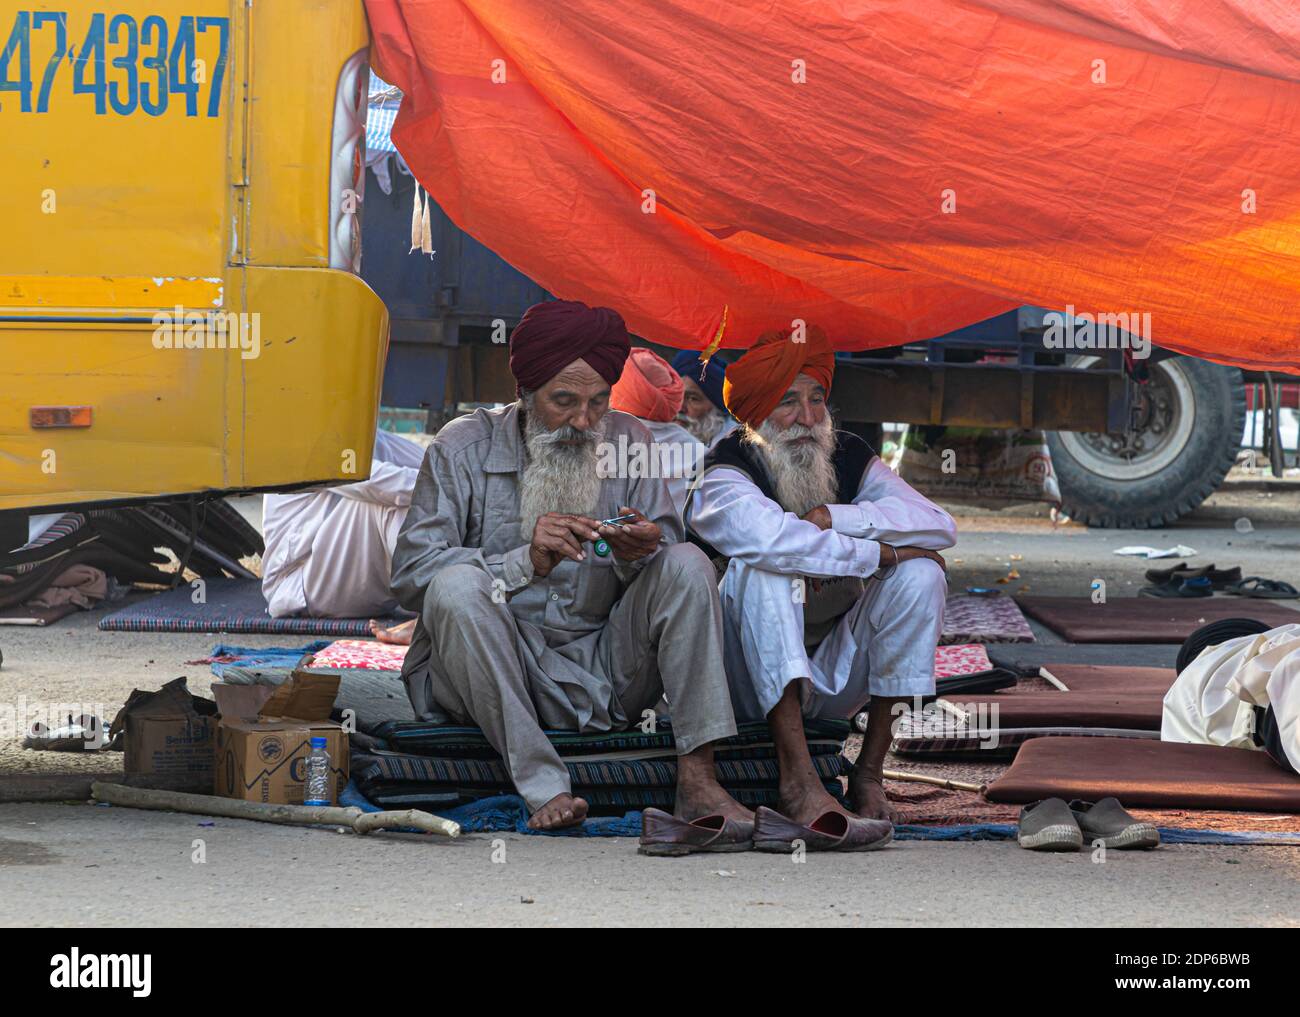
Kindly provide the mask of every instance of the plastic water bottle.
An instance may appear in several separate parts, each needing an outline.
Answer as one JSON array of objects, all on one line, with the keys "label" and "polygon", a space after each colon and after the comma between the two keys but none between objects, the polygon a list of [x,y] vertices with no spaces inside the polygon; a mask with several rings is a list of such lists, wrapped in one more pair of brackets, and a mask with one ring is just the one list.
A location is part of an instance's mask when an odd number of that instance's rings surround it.
[{"label": "plastic water bottle", "polygon": [[328,740],[324,737],[311,737],[312,750],[305,761],[305,770],[303,804],[310,806],[329,806],[331,802],[330,786],[331,764],[330,757],[326,747]]}]

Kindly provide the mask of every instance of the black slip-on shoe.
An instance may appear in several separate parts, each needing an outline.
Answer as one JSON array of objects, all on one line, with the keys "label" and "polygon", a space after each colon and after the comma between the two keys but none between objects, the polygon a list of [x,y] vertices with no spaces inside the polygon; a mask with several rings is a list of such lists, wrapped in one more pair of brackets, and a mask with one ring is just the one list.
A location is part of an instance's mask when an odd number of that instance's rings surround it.
[{"label": "black slip-on shoe", "polygon": [[1052,798],[1026,805],[1021,812],[1017,835],[1018,845],[1029,850],[1059,852],[1080,850],[1083,845],[1083,835],[1074,814],[1062,799]]},{"label": "black slip-on shoe", "polygon": [[1157,847],[1160,842],[1159,832],[1154,825],[1136,820],[1132,815],[1126,812],[1116,798],[1109,797],[1093,803],[1076,800],[1069,802],[1069,807],[1087,843],[1091,845],[1099,841],[1107,848],[1120,849],[1148,849]]}]

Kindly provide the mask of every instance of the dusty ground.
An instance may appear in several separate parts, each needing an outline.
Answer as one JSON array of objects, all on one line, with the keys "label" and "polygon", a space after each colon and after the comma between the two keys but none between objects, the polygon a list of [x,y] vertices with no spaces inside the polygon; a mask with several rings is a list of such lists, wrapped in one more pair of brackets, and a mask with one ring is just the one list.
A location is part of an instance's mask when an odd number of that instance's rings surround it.
[{"label": "dusty ground", "polygon": [[[582,924],[1136,924],[1143,925],[1300,924],[1300,848],[1166,847],[1151,855],[1110,854],[1103,865],[1086,855],[1036,856],[1006,843],[900,843],[884,852],[856,857],[810,856],[806,864],[752,854],[671,861],[642,859],[630,841],[477,835],[452,844],[392,837],[368,839],[221,820],[206,828],[201,818],[82,805],[0,805],[0,892],[11,904],[0,919],[5,924]],[[1094,578],[1105,578],[1111,597],[1135,595],[1147,563],[1111,553],[1123,544],[1190,545],[1202,553],[1191,563],[1241,564],[1245,573],[1300,580],[1300,492],[1234,489],[1216,496],[1193,516],[1166,530],[1091,531],[1075,525],[1053,526],[1043,513],[961,511],[959,544],[949,553],[951,589],[994,584],[1013,568],[1020,574],[1005,589],[1085,597]],[[47,630],[0,627],[0,707],[55,703],[99,704],[110,718],[129,692],[185,674],[196,691],[207,691],[209,668],[183,662],[206,656],[221,637],[207,634],[100,633],[95,627],[100,611],[67,618]],[[13,730],[0,732],[0,777],[22,772],[120,768],[120,754],[88,756],[23,751]],[[296,637],[242,635],[227,640],[249,646],[300,645]],[[205,841],[206,863],[193,862],[196,838]],[[505,863],[491,861],[497,839],[505,845]],[[1233,522],[1249,518],[1254,530],[1241,534]]]}]

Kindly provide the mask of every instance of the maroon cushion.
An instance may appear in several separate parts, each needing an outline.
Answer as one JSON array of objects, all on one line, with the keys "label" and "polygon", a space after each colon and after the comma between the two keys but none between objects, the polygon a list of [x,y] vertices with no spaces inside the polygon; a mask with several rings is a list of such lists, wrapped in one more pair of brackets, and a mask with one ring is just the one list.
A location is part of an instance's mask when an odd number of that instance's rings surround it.
[{"label": "maroon cushion", "polygon": [[979,706],[997,707],[997,723],[1002,728],[1051,727],[1098,727],[1158,731],[1161,725],[1163,698],[1177,675],[1170,668],[1046,664],[1047,669],[1065,684],[1070,691],[1009,689],[986,695],[950,697],[953,702],[970,711]]},{"label": "maroon cushion", "polygon": [[1300,622],[1300,612],[1284,605],[1250,598],[1224,596],[1192,599],[1133,597],[1113,599],[1097,605],[1087,597],[1026,597],[1015,598],[1025,614],[1047,626],[1071,642],[1082,643],[1181,643],[1197,629],[1212,621],[1237,617],[1256,619],[1272,627]]},{"label": "maroon cushion", "polygon": [[1112,795],[1127,807],[1300,813],[1300,776],[1284,771],[1262,751],[1141,739],[1056,737],[1031,739],[1021,747],[1011,768],[987,789],[986,798],[992,802],[1027,803],[1051,797],[1093,801]]}]

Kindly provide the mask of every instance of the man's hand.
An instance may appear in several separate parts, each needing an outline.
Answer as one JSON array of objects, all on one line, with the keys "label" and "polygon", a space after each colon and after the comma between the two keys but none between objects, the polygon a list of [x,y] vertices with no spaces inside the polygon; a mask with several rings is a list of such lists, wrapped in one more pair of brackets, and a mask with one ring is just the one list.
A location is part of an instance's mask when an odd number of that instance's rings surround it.
[{"label": "man's hand", "polygon": [[612,524],[600,526],[600,531],[612,548],[617,559],[623,562],[633,562],[651,555],[658,548],[661,536],[661,531],[658,525],[647,519],[641,512],[625,506],[619,508],[618,515],[634,515],[634,519],[624,524]]},{"label": "man's hand", "polygon": [[825,505],[820,505],[806,512],[801,519],[812,523],[823,530],[827,530],[831,529],[832,523],[831,516],[828,509]]},{"label": "man's hand", "polygon": [[[936,551],[909,546],[899,547],[881,543],[880,568],[891,568],[895,564],[900,564],[906,561],[918,558],[927,558],[935,562],[946,572],[946,560]],[[894,551],[897,557],[896,562],[886,553],[886,549]]]},{"label": "man's hand", "polygon": [[535,576],[545,578],[559,562],[565,559],[581,562],[585,557],[583,542],[598,539],[597,521],[587,517],[561,513],[547,513],[537,519],[529,549]]}]

